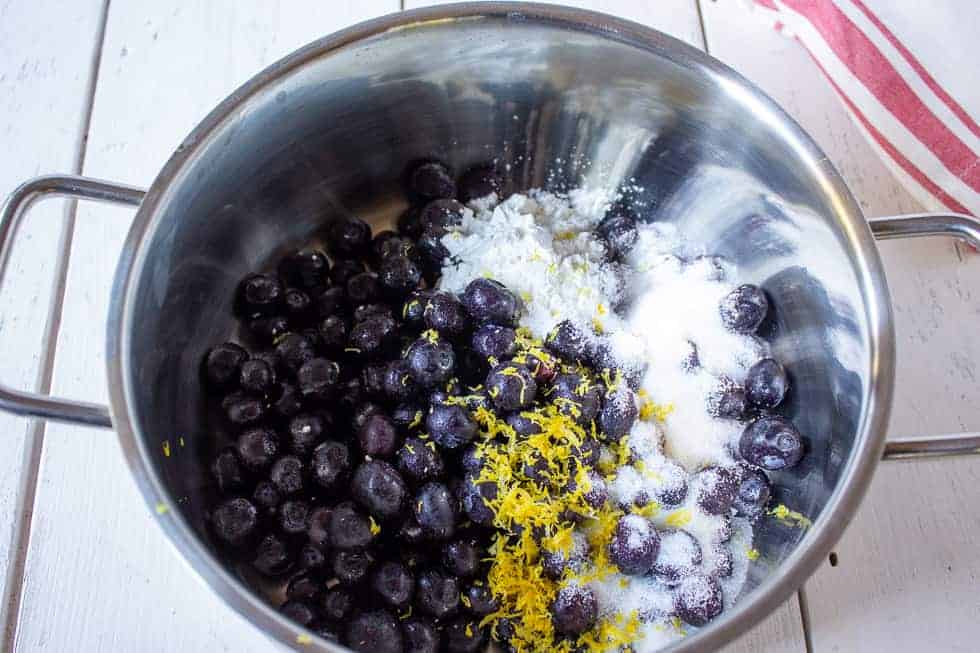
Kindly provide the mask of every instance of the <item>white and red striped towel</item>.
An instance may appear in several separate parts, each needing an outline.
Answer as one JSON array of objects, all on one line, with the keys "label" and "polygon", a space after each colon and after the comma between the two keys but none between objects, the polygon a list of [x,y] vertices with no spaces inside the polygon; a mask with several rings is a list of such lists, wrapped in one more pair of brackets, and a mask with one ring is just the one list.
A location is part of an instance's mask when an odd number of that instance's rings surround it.
[{"label": "white and red striped towel", "polygon": [[892,171],[928,209],[980,214],[980,83],[977,49],[980,44],[980,0],[754,0],[756,6],[780,31],[800,41],[837,91],[847,110]]}]

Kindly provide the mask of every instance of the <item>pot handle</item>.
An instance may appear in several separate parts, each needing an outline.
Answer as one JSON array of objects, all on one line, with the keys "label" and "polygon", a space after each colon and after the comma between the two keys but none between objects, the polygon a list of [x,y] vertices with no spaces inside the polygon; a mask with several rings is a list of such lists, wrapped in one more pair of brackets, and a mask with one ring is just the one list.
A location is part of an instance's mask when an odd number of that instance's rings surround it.
[{"label": "pot handle", "polygon": [[[45,175],[29,180],[15,189],[7,199],[0,214],[0,285],[5,274],[16,234],[29,208],[40,198],[65,197],[139,206],[146,192],[134,187],[73,175]],[[110,428],[112,424],[108,407],[91,403],[58,398],[31,392],[17,390],[0,382],[0,410],[20,415],[73,423]]]},{"label": "pot handle", "polygon": [[[980,249],[980,220],[968,215],[953,213],[925,213],[868,219],[874,238],[881,240],[885,239],[942,236],[957,238],[966,241],[974,247]],[[971,454],[980,454],[980,433],[963,433],[921,438],[896,439],[886,442],[883,460],[897,460]]]}]

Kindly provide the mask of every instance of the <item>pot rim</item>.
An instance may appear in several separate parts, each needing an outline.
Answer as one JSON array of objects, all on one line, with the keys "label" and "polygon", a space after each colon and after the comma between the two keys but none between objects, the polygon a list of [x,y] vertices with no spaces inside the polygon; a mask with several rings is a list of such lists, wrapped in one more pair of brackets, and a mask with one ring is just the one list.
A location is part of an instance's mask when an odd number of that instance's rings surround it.
[{"label": "pot rim", "polygon": [[844,234],[856,256],[855,261],[866,314],[869,355],[867,399],[861,415],[853,451],[826,506],[791,555],[782,562],[778,571],[706,628],[666,649],[674,652],[713,649],[731,641],[779,607],[818,568],[853,517],[882,455],[892,397],[895,361],[892,307],[881,261],[863,213],[829,159],[798,124],[756,86],[708,54],[677,39],[640,24],[595,12],[553,5],[510,2],[487,2],[446,5],[400,12],[363,22],[309,43],[259,72],[214,108],[181,143],[154,180],[133,221],[114,278],[107,325],[106,360],[112,421],[130,470],[144,498],[174,547],[197,575],[230,606],[265,633],[290,646],[302,645],[310,650],[345,651],[340,645],[320,640],[270,606],[223,565],[186,520],[153,467],[145,439],[137,435],[132,390],[126,381],[130,358],[128,338],[137,283],[146,257],[144,235],[152,230],[171,189],[179,180],[183,168],[242,104],[282,76],[311,61],[346,46],[392,30],[423,29],[427,23],[450,20],[496,18],[550,23],[625,43],[654,53],[683,66],[705,70],[715,81],[738,89],[744,101],[759,113],[767,114],[781,137],[792,144],[833,199]]}]

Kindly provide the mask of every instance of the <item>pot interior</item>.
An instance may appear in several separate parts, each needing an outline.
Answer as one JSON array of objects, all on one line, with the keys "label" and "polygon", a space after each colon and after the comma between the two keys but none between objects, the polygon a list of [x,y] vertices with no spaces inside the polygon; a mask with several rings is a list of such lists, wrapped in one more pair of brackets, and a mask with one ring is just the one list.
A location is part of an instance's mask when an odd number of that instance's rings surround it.
[{"label": "pot interior", "polygon": [[[734,260],[744,281],[762,285],[775,307],[761,332],[791,373],[793,389],[784,408],[807,439],[808,453],[798,468],[773,476],[778,501],[817,521],[861,440],[871,381],[870,320],[862,289],[867,287],[868,232],[844,187],[816,148],[778,110],[734,79],[731,72],[693,59],[692,49],[664,36],[641,45],[627,33],[616,33],[560,21],[502,16],[423,23],[378,33],[326,53],[311,47],[230,107],[225,117],[186,142],[153,188],[154,210],[143,209],[136,229],[145,229],[128,286],[121,339],[131,422],[155,473],[197,535],[210,546],[204,515],[211,500],[207,461],[230,437],[216,421],[207,421],[199,373],[201,357],[210,345],[237,335],[231,304],[236,284],[247,272],[264,267],[288,249],[319,240],[322,227],[335,217],[353,213],[371,222],[375,230],[389,226],[405,205],[399,180],[408,161],[435,156],[459,170],[494,158],[506,172],[509,192],[533,187],[616,186],[628,180],[642,188],[650,219],[672,221],[706,252]],[[743,601],[796,549],[806,532],[770,519],[756,532],[761,558],[752,566]],[[176,455],[164,457],[159,443],[182,435],[186,446]]]}]

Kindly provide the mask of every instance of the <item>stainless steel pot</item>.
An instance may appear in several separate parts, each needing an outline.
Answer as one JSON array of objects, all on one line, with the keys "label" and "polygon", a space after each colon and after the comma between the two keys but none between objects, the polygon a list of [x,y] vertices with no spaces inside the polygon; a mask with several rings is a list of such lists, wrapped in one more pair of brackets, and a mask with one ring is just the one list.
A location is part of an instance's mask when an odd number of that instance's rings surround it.
[{"label": "stainless steel pot", "polygon": [[[978,452],[980,437],[955,437],[884,444],[894,374],[894,335],[888,290],[873,238],[947,235],[980,243],[980,222],[961,215],[923,215],[867,220],[827,157],[783,111],[739,75],[704,53],[649,28],[595,13],[545,5],[485,3],[411,11],[370,21],[316,41],[269,67],[227,98],[179,145],[148,191],[77,177],[42,177],[26,183],[11,196],[0,219],[0,273],[5,267],[18,224],[33,200],[54,195],[127,203],[139,207],[116,273],[107,330],[109,408],[0,388],[0,408],[20,414],[115,429],[139,488],[177,549],[222,598],[270,635],[290,645],[338,651],[281,616],[215,555],[203,520],[209,496],[205,459],[215,444],[202,427],[204,416],[197,368],[205,347],[233,335],[229,317],[232,292],[239,278],[293,246],[316,238],[325,221],[351,212],[382,226],[403,204],[398,180],[406,161],[435,154],[457,168],[494,158],[506,165],[510,190],[546,185],[616,184],[634,178],[658,219],[675,221],[707,251],[735,260],[745,278],[764,285],[776,309],[765,334],[794,377],[797,392],[787,409],[809,441],[809,454],[798,468],[775,477],[780,500],[812,518],[814,526],[804,531],[768,521],[757,533],[762,562],[754,565],[740,603],[675,649],[685,651],[715,647],[735,637],[783,602],[823,560],[853,514],[883,453],[888,457]],[[192,455],[164,457],[161,442],[181,432]]]}]

